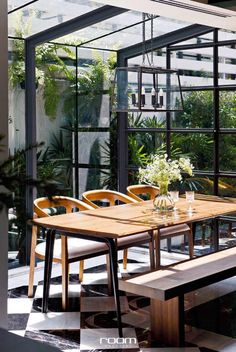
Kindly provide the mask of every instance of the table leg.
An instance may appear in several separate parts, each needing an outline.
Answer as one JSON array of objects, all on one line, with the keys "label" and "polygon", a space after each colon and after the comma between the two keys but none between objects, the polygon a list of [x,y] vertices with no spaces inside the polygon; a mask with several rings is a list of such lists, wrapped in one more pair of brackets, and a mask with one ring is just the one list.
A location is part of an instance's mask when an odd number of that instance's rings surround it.
[{"label": "table leg", "polygon": [[48,306],[49,293],[50,285],[51,271],[52,267],[53,255],[54,244],[55,236],[55,231],[53,230],[48,230],[46,236],[46,244],[45,257],[44,276],[43,298],[42,301],[42,312],[45,313],[47,312]]},{"label": "table leg", "polygon": [[160,269],[161,250],[160,247],[160,237],[159,230],[153,230],[154,241],[155,245],[155,259],[156,269]]},{"label": "table leg", "polygon": [[212,247],[214,251],[218,251],[219,249],[219,223],[218,218],[214,218],[213,220],[213,224],[212,239],[212,244],[211,248]]},{"label": "table leg", "polygon": [[151,309],[150,307],[151,315],[151,335],[154,340],[163,342],[163,343],[173,347],[184,346],[184,297],[180,296],[166,301],[162,301],[155,299],[151,299]]},{"label": "table leg", "polygon": [[109,248],[110,265],[112,281],[113,286],[113,290],[116,308],[117,318],[117,323],[118,327],[119,337],[123,337],[122,327],[121,314],[120,302],[119,295],[118,276],[118,272],[117,268],[118,264],[117,257],[117,248],[115,244],[113,239],[107,239],[108,248]]}]

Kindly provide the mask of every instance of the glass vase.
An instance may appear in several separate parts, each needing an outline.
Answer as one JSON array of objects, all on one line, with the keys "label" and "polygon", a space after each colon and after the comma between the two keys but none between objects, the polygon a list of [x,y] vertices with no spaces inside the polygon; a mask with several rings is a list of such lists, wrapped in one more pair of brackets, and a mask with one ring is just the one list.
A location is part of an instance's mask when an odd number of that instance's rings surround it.
[{"label": "glass vase", "polygon": [[174,205],[173,201],[168,193],[168,182],[159,182],[159,189],[160,187],[159,193],[154,199],[153,205],[154,203],[154,209],[159,212],[163,214],[173,211],[174,207]]}]

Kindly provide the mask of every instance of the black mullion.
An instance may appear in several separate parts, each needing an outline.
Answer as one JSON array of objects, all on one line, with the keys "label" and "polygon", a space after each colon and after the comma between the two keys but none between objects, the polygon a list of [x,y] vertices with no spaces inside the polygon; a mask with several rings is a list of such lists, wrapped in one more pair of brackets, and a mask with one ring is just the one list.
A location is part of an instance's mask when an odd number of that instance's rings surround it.
[{"label": "black mullion", "polygon": [[212,129],[204,128],[198,128],[200,129],[194,128],[187,128],[189,129],[183,128],[172,128],[168,129],[164,128],[154,128],[156,127],[150,128],[140,128],[130,127],[126,129],[126,132],[139,132],[143,133],[147,132],[162,133],[168,131],[166,132],[179,133],[213,133],[215,129],[211,128]]},{"label": "black mullion", "polygon": [[[171,115],[170,111],[167,111],[166,114],[166,144],[167,154],[170,158],[171,156]],[[166,49],[166,67],[167,69],[171,69],[171,59],[170,50],[168,46]]]},{"label": "black mullion", "polygon": [[[219,176],[218,178],[219,170],[219,100],[218,79],[218,46],[214,44],[213,51],[213,58],[214,88],[213,92],[214,96],[214,157],[213,155],[214,161],[214,194],[218,196],[218,182]],[[213,35],[214,39],[214,43],[218,43],[218,29],[215,29]]]},{"label": "black mullion", "polygon": [[76,87],[75,106],[75,111],[74,130],[74,176],[75,178],[74,189],[75,187],[74,192],[75,198],[79,198],[79,152],[78,133],[78,49],[76,46],[76,83],[75,81]]}]

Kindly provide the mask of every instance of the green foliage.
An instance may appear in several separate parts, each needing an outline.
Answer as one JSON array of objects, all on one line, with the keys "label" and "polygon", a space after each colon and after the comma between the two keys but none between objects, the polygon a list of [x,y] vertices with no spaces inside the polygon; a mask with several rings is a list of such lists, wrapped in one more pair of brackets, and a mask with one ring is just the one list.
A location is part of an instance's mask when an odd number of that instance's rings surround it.
[{"label": "green foliage", "polygon": [[194,91],[184,96],[184,112],[180,112],[176,113],[175,118],[173,122],[173,127],[194,128],[211,128],[213,123],[213,93],[210,91]]},{"label": "green foliage", "polygon": [[71,131],[64,131],[60,130],[59,134],[52,134],[51,139],[50,145],[47,150],[47,158],[43,164],[47,164],[48,161],[53,167],[53,174],[55,179],[58,183],[61,194],[71,196],[72,190],[72,136]]},{"label": "green foliage", "polygon": [[[36,86],[42,86],[43,88],[44,106],[46,115],[52,120],[55,119],[59,102],[61,98],[59,79],[66,79],[73,83],[74,80],[74,75],[73,73],[59,56],[59,52],[66,54],[68,59],[74,60],[75,58],[73,51],[66,46],[53,44],[44,44],[36,47]],[[25,63],[24,40],[18,39],[14,39],[12,42],[12,61],[9,67],[9,81],[12,87],[16,88],[20,83],[23,87],[25,80]],[[18,30],[16,34],[18,38],[23,38],[22,33]]]}]

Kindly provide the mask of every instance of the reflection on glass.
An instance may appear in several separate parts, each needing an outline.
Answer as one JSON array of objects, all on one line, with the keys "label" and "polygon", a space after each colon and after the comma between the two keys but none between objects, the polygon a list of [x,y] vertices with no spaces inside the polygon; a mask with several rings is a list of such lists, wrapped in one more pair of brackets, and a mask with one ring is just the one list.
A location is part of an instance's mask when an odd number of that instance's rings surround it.
[{"label": "reflection on glass", "polygon": [[177,201],[178,203],[179,197],[179,191],[170,191],[169,193],[171,198],[173,201],[174,202],[174,206],[173,210],[175,211],[177,210],[176,205]]}]

